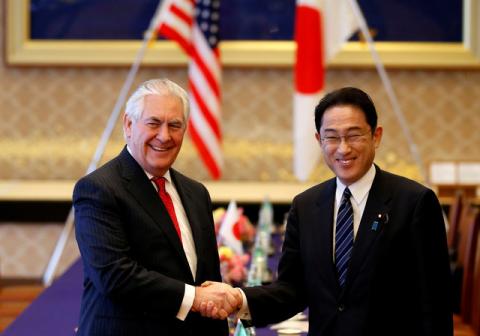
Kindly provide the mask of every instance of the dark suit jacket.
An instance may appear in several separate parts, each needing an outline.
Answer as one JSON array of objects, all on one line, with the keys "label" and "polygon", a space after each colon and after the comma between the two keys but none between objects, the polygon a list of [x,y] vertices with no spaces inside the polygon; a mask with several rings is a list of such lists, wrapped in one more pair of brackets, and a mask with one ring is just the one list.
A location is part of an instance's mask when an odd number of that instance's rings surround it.
[{"label": "dark suit jacket", "polygon": [[154,187],[142,169],[125,148],[120,155],[97,170],[78,181],[73,192],[76,236],[84,265],[84,285],[78,335],[116,335],[190,335],[207,332],[211,335],[228,335],[226,322],[206,319],[195,313],[190,313],[185,321],[177,320],[176,315],[183,299],[185,283],[197,286],[206,280],[221,281],[219,261],[209,194],[204,186],[171,169],[171,176],[180,196],[192,230],[198,260],[196,277],[194,281],[183,249],[170,218]]},{"label": "dark suit jacket", "polygon": [[[432,191],[413,181],[382,171],[378,167],[356,237],[344,289],[340,290],[333,261],[333,220],[336,180],[332,179],[303,192],[294,199],[289,215],[285,240],[280,264],[278,281],[266,287],[245,288],[245,292],[254,324],[259,325],[276,322],[289,317],[309,306],[309,334],[321,336],[377,336],[414,335],[431,336],[453,335],[449,264],[444,223],[439,202]],[[383,219],[379,220],[379,213]]]}]

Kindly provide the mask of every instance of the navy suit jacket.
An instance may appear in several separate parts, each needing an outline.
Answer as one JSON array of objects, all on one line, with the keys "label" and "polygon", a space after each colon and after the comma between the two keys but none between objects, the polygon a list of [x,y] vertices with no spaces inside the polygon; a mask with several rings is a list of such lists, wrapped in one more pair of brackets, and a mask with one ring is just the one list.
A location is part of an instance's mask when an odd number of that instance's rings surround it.
[{"label": "navy suit jacket", "polygon": [[453,335],[449,263],[444,222],[440,205],[434,193],[416,182],[386,172],[377,170],[355,240],[345,286],[342,291],[339,286],[333,261],[333,221],[336,180],[332,179],[303,192],[294,199],[289,216],[279,269],[278,281],[263,287],[244,288],[254,324],[263,325],[285,319],[309,306],[309,334],[321,336],[375,336],[385,335],[434,336]]},{"label": "navy suit jacket", "polygon": [[183,299],[185,284],[198,285],[207,280],[221,281],[218,252],[215,236],[210,196],[204,186],[170,168],[171,177],[180,196],[192,230],[198,262],[195,282],[191,273],[182,245],[169,216],[153,185],[137,162],[125,148],[119,156],[77,182],[73,195],[76,237],[82,257],[84,269],[84,289],[82,299],[78,335],[116,335],[195,335],[206,332],[210,335],[228,335],[227,322],[210,320],[191,312],[183,322],[175,317]]}]

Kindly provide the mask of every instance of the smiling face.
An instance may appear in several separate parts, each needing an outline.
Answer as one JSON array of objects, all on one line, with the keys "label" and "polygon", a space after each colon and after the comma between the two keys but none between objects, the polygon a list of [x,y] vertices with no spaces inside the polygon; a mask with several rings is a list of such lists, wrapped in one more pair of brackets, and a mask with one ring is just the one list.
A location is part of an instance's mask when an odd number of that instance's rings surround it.
[{"label": "smiling face", "polygon": [[[379,125],[372,134],[371,128],[367,122],[364,114],[359,108],[352,105],[337,105],[327,109],[323,115],[320,129],[320,133],[316,133],[316,138],[320,142],[325,162],[340,180],[344,184],[348,186],[364,176],[371,166],[374,160],[376,148],[379,146],[383,130]],[[326,137],[335,141],[325,141]]]},{"label": "smiling face", "polygon": [[173,95],[147,95],[144,99],[144,108],[138,121],[133,120],[128,116],[124,114],[124,131],[127,143],[132,155],[142,168],[151,174],[158,177],[164,175],[174,162],[180,150],[185,132],[186,128],[186,121],[184,118],[183,107],[181,99]]}]

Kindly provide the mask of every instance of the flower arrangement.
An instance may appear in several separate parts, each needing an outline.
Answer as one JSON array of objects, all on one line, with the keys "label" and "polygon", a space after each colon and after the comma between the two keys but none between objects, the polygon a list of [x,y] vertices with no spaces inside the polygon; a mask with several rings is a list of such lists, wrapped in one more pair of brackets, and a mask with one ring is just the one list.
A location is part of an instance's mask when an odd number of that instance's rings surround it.
[{"label": "flower arrangement", "polygon": [[[216,234],[217,234],[219,245],[218,249],[219,253],[223,281],[234,286],[238,286],[243,285],[247,277],[247,265],[250,259],[250,255],[244,252],[244,246],[250,246],[255,238],[256,230],[248,218],[243,213],[243,208],[238,208],[235,203],[233,208],[230,204],[228,211],[223,208],[216,209],[213,213]],[[229,211],[234,213],[227,216]],[[223,233],[227,230],[229,231],[227,234]],[[224,226],[222,230],[220,228]]]}]

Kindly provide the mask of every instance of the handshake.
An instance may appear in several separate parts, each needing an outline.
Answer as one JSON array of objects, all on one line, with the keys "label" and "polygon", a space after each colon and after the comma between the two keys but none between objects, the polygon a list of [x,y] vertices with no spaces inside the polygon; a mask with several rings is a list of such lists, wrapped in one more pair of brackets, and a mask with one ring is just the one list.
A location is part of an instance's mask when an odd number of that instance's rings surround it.
[{"label": "handshake", "polygon": [[240,288],[234,288],[227,284],[218,282],[206,281],[199,287],[195,287],[195,296],[192,308],[192,311],[200,313],[202,316],[217,319],[225,319],[230,315],[238,311],[242,307],[243,301],[243,297]]}]

